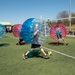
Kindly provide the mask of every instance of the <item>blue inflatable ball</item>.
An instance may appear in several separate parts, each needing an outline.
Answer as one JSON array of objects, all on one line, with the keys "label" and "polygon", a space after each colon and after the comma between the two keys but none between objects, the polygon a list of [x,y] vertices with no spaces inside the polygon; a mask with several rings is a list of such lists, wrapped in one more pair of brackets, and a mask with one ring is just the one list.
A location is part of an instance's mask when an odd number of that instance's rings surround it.
[{"label": "blue inflatable ball", "polygon": [[40,34],[40,20],[35,18],[30,18],[26,20],[22,25],[20,32],[20,34],[24,41],[28,43],[32,43],[33,38],[33,34],[36,26],[38,29]]},{"label": "blue inflatable ball", "polygon": [[5,28],[1,23],[0,26],[0,38],[2,38],[4,36],[5,32]]}]

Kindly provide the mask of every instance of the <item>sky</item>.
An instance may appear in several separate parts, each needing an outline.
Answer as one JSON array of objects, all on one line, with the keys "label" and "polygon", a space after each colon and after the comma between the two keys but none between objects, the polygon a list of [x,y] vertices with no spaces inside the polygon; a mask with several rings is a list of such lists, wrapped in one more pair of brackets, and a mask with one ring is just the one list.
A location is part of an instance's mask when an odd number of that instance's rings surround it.
[{"label": "sky", "polygon": [[[0,22],[10,22],[12,24],[23,24],[25,20],[27,20],[29,18],[40,18],[41,15],[43,20],[48,20],[48,19],[52,20],[56,19],[56,15],[57,16],[59,12],[61,12],[65,10],[69,12],[69,6],[70,0],[0,0]],[[75,14],[75,0],[71,0],[71,12],[74,12]]]}]

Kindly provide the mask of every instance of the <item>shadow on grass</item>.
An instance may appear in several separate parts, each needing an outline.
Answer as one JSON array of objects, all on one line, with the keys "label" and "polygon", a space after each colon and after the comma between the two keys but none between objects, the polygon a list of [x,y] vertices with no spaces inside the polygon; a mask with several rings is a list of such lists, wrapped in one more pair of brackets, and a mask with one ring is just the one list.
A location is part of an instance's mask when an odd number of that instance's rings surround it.
[{"label": "shadow on grass", "polygon": [[0,44],[0,47],[5,46],[9,46],[11,44],[7,43],[2,43],[4,44]]},{"label": "shadow on grass", "polygon": [[50,42],[49,45],[64,45],[64,43],[58,42]]},{"label": "shadow on grass", "polygon": [[24,45],[29,43],[23,42],[21,44],[17,43],[15,44],[18,45]]}]

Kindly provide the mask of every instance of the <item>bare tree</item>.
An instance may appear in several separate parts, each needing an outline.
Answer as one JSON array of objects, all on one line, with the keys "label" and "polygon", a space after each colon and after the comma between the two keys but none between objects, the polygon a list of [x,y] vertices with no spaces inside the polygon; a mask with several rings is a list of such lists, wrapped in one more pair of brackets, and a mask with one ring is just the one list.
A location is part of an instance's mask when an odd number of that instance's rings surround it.
[{"label": "bare tree", "polygon": [[59,12],[57,16],[57,19],[64,18],[68,18],[69,17],[69,13],[66,11],[61,11],[63,12]]},{"label": "bare tree", "polygon": [[[65,24],[65,25],[69,25],[69,19],[65,19],[65,18],[68,18],[69,17],[69,13],[66,11],[59,12],[56,18],[59,20],[57,21],[59,23],[59,22]],[[64,19],[63,19],[64,18]]]}]

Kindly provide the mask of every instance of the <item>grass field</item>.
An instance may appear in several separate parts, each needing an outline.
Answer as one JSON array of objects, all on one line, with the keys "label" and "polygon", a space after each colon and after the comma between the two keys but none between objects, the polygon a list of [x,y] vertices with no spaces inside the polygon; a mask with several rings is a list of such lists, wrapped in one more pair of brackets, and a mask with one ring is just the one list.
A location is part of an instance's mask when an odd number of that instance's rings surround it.
[{"label": "grass field", "polygon": [[[22,60],[22,54],[26,51],[30,49],[30,44],[28,44],[20,46],[16,45],[16,44],[18,41],[19,40],[14,38],[12,34],[8,33],[9,34],[5,34],[5,36],[1,39],[0,40],[0,75],[75,75],[75,37],[67,37],[65,38],[66,40],[69,44],[68,46],[64,45],[58,45],[60,46],[52,45],[54,44],[49,45],[50,42],[54,42],[54,40],[49,37],[46,43],[44,44],[42,45],[47,48],[52,49],[54,50],[52,56],[50,56],[50,59],[44,59],[40,57],[36,57],[30,58],[26,60]],[[67,55],[65,55],[61,54],[63,53]],[[73,57],[68,57],[71,56]],[[55,52],[56,51],[58,52]],[[59,53],[60,52],[62,53]]]}]

